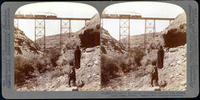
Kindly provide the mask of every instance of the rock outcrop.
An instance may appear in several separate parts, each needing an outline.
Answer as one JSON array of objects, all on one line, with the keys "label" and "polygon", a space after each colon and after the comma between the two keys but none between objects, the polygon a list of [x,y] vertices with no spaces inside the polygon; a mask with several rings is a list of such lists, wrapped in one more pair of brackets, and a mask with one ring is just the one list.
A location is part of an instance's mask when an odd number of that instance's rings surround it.
[{"label": "rock outcrop", "polygon": [[100,29],[99,16],[97,15],[95,15],[90,22],[91,23],[87,23],[86,26],[82,29],[83,31],[80,35],[79,33],[80,41],[81,41],[80,46],[83,48],[88,48],[93,47],[99,45],[100,45]]},{"label": "rock outcrop", "polygon": [[125,49],[124,45],[120,42],[113,38],[108,32],[108,31],[102,28],[101,31],[101,50],[103,54],[110,54],[117,53],[122,54],[126,52]]},{"label": "rock outcrop", "polygon": [[36,54],[40,54],[41,52],[39,50],[39,46],[36,45],[38,44],[36,44],[26,36],[24,32],[17,28],[14,28],[14,41],[15,55],[29,55],[34,54],[32,55]]},{"label": "rock outcrop", "polygon": [[179,15],[175,18],[175,19],[164,31],[164,35],[163,35],[165,43],[165,47],[169,47],[169,48],[178,46],[185,45],[186,43],[186,14],[184,13]]}]

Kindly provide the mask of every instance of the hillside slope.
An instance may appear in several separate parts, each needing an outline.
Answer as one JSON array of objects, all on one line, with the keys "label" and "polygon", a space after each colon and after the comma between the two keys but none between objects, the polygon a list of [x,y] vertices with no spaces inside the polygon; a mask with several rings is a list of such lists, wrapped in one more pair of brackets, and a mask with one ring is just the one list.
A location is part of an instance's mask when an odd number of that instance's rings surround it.
[{"label": "hillside slope", "polygon": [[113,38],[108,32],[108,31],[102,28],[101,31],[101,47],[102,53],[106,54],[117,53],[121,53],[121,54],[125,53],[125,48],[122,43],[121,43]]},{"label": "hillside slope", "polygon": [[15,51],[15,55],[22,55],[37,54],[42,53],[39,51],[39,47],[31,40],[26,36],[24,32],[17,28],[14,28],[14,41]]}]

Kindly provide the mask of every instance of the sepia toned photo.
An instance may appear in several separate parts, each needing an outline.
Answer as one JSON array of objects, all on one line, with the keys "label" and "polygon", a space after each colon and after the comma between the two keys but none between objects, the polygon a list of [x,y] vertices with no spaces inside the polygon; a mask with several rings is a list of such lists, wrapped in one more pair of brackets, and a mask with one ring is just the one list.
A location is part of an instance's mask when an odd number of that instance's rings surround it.
[{"label": "sepia toned photo", "polygon": [[14,86],[17,91],[185,91],[187,87],[186,68],[186,14],[182,8],[177,5],[168,3],[154,2],[133,2],[117,3],[106,7],[100,15],[94,7],[83,3],[61,2],[42,2],[40,3],[33,3],[24,5],[17,9],[14,16]]},{"label": "sepia toned photo", "polygon": [[183,9],[176,5],[168,3],[154,2],[125,2],[111,5],[105,8],[101,16],[101,27],[102,25],[101,37],[101,89],[105,91],[185,91],[187,86],[186,85],[186,56],[186,15]]},{"label": "sepia toned photo", "polygon": [[81,98],[83,99],[96,98],[180,98],[196,98],[199,94],[199,59],[198,52],[199,34],[198,3],[194,0],[186,1],[188,0],[152,1],[102,1],[93,1],[47,1],[43,2],[37,1],[26,2],[20,1],[4,1],[1,5],[1,52],[2,56],[1,65],[1,76],[2,98],[9,99],[75,99]]},{"label": "sepia toned photo", "polygon": [[14,18],[14,46],[15,50],[14,55],[14,86],[17,91],[96,91],[100,89],[100,73],[100,48],[100,20],[99,15],[96,9],[91,6],[86,4],[65,2],[44,2],[40,3],[33,3],[22,6],[16,11]]}]

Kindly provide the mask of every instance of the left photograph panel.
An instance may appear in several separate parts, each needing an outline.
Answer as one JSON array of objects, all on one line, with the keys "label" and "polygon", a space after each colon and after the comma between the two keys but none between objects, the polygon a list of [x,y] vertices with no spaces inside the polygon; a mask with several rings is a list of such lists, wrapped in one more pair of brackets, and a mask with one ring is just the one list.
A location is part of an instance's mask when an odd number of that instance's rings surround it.
[{"label": "left photograph panel", "polygon": [[80,3],[62,2],[43,2],[41,3],[34,3],[25,5],[20,7],[16,12],[14,18],[14,49],[15,47],[14,56],[14,83],[16,91],[96,91],[100,90],[100,20],[98,12],[95,8],[89,5]]}]

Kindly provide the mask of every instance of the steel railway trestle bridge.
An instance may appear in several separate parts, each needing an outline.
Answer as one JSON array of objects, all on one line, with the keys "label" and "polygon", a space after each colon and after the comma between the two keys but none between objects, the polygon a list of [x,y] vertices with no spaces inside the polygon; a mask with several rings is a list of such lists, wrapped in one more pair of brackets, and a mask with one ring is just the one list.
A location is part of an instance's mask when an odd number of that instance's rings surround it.
[{"label": "steel railway trestle bridge", "polygon": [[[101,18],[103,19],[101,20],[106,19],[119,19],[119,42],[122,38],[127,37],[128,37],[128,50],[130,50],[130,19],[144,20],[145,22],[145,29],[144,27],[145,31],[144,29],[145,34],[148,33],[154,33],[156,32],[156,28],[155,23],[156,25],[156,20],[167,20],[169,21],[169,25],[175,18],[167,18],[151,17],[142,17],[141,15],[137,15],[123,14],[102,14]],[[146,39],[146,35],[144,35],[144,46],[145,48]],[[103,21],[101,21],[102,26],[103,28]],[[154,34],[153,35],[154,37]]]},{"label": "steel railway trestle bridge", "polygon": [[[45,21],[48,20],[59,20],[60,22],[60,49],[61,47],[61,34],[66,33],[71,33],[71,21],[74,20],[81,20],[85,21],[85,25],[88,20],[91,20],[91,18],[59,18],[56,16],[52,15],[48,16],[44,15],[21,15],[19,14],[14,16],[14,23],[15,27],[18,27],[18,19],[33,19],[35,22],[35,26],[34,30],[35,36],[35,44],[37,39],[43,36],[44,42],[44,51],[46,47],[46,39],[45,41],[46,33],[46,25]],[[155,27],[156,20],[168,20],[170,25],[170,23],[176,18],[167,18],[149,17],[142,17],[141,15],[137,15],[119,14],[102,14],[101,18],[104,19],[119,19],[119,41],[125,37],[128,37],[128,51],[130,48],[130,21],[131,19],[144,20],[145,22],[145,31],[144,29],[145,34],[148,33],[155,33],[156,31],[156,25]],[[146,39],[146,35],[144,35],[144,46],[145,48]],[[103,28],[103,22],[102,20],[101,25]]]},{"label": "steel railway trestle bridge", "polygon": [[35,23],[33,24],[35,25],[34,30],[35,37],[34,41],[36,44],[36,40],[39,38],[43,37],[44,41],[44,52],[46,48],[46,38],[45,40],[46,36],[46,20],[56,20],[60,21],[60,49],[61,47],[61,34],[68,33],[69,33],[70,36],[71,30],[71,21],[74,20],[80,20],[85,21],[85,26],[87,22],[88,21],[92,18],[58,18],[57,16],[51,15],[26,15],[16,14],[14,17],[14,26],[18,28],[19,24],[18,26],[19,22],[19,19],[33,19]]}]

